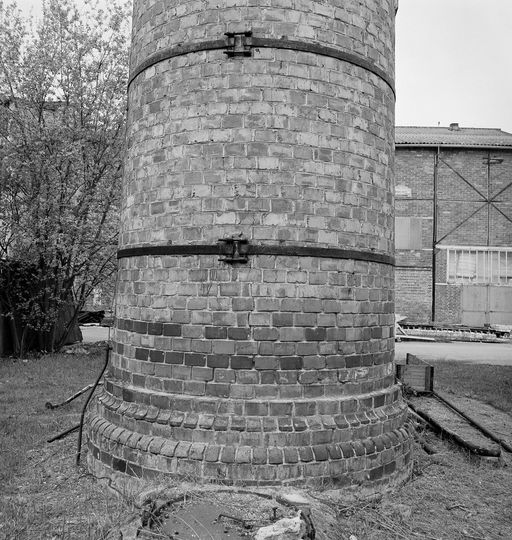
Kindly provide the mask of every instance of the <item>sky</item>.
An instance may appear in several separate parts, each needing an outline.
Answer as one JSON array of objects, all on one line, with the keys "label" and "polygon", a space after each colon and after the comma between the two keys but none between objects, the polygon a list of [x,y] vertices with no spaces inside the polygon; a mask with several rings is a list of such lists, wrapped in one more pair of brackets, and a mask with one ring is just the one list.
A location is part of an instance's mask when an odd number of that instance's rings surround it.
[{"label": "sky", "polygon": [[[499,128],[512,133],[512,0],[400,0],[396,23],[396,87],[397,91],[396,114],[396,125],[423,126],[446,126],[455,121],[462,127],[478,127]],[[18,5],[26,11],[32,9],[36,16],[40,11],[41,0],[18,0]]]},{"label": "sky", "polygon": [[446,126],[457,121],[461,127],[480,127],[499,128],[512,133],[512,0],[400,0],[396,23],[396,86],[397,90],[396,125]]}]

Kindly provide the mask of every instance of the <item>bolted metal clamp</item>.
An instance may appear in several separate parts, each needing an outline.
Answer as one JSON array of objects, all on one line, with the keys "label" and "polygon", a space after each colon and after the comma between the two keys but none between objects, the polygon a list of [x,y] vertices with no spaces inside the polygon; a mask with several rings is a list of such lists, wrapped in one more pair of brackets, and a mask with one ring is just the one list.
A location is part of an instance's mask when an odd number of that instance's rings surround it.
[{"label": "bolted metal clamp", "polygon": [[248,252],[247,254],[248,239],[237,237],[239,238],[231,238],[221,239],[218,240],[223,244],[223,256],[219,258],[219,261],[231,264],[238,263],[248,263]]},{"label": "bolted metal clamp", "polygon": [[252,56],[252,31],[245,31],[243,32],[226,32],[225,35],[227,38],[227,50],[223,52],[229,57],[241,56],[250,57]]}]

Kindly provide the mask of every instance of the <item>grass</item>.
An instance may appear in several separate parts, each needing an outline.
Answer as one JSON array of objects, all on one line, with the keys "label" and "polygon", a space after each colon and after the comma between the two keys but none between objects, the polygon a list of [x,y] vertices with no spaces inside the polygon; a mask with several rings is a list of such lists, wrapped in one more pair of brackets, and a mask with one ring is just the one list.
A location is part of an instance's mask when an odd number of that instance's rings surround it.
[{"label": "grass", "polygon": [[2,452],[0,478],[2,482],[9,481],[23,465],[26,458],[17,448],[35,447],[51,436],[77,423],[81,404],[80,399],[62,409],[50,410],[45,407],[45,402],[57,403],[62,401],[89,382],[94,381],[103,363],[100,354],[96,352],[88,356],[61,354],[15,361],[5,360],[1,362],[0,409],[9,413],[0,415],[0,428],[12,443]]},{"label": "grass", "polygon": [[48,445],[46,439],[78,423],[82,404],[85,396],[64,407],[53,410],[45,408],[46,401],[57,404],[96,379],[103,363],[103,351],[92,349],[89,355],[60,354],[22,360],[0,359],[0,428],[2,435],[0,443],[0,539],[77,539],[96,540],[107,538],[107,532],[130,515],[130,503],[115,497],[88,474],[84,467],[75,467],[77,433]]},{"label": "grass", "polygon": [[465,540],[469,539],[488,540],[512,538],[512,517],[509,510],[512,504],[511,467],[501,467],[488,463],[477,461],[445,441],[440,441],[429,431],[420,436],[430,444],[436,446],[438,452],[434,455],[426,455],[418,445],[415,450],[414,478],[397,492],[373,506],[361,505],[350,514],[341,517],[340,525],[360,540]]},{"label": "grass", "polygon": [[457,362],[459,361],[440,361],[431,363],[435,366],[435,389],[462,396],[478,399],[508,413],[512,413],[512,366],[502,366]]},{"label": "grass", "polygon": [[[24,360],[0,359],[0,482],[0,539],[118,540],[127,523],[138,521],[140,513],[129,499],[116,496],[90,476],[84,467],[75,468],[76,434],[51,444],[46,443],[47,438],[77,423],[84,397],[62,408],[50,410],[45,407],[46,402],[58,403],[96,379],[103,362],[103,350],[92,349],[90,354],[52,355]],[[359,540],[469,539],[488,540],[512,537],[512,468],[478,461],[447,442],[441,441],[428,431],[421,431],[417,437],[438,448],[436,454],[428,455],[416,444],[413,479],[398,491],[376,503],[361,503],[346,507],[335,505],[338,537],[347,540],[353,535]],[[511,368],[450,362],[436,363],[436,388],[460,395],[468,395],[490,403],[508,412],[512,411]]]}]

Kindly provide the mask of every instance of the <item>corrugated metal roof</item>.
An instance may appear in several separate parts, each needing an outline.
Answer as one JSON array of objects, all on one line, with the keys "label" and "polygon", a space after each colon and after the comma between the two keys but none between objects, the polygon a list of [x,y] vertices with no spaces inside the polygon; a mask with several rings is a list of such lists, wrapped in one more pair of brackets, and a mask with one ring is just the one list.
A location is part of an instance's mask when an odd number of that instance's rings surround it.
[{"label": "corrugated metal roof", "polygon": [[512,148],[512,134],[508,133],[496,128],[430,127],[397,126],[395,130],[395,145],[426,146],[475,147],[481,147]]}]

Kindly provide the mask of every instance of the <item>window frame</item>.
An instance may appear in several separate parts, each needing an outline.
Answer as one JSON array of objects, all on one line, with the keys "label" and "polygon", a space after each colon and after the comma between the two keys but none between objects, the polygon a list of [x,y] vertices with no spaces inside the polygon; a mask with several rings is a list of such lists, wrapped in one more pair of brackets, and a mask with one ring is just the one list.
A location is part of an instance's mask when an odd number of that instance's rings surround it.
[{"label": "window frame", "polygon": [[[487,284],[512,286],[512,247],[470,246],[437,246],[437,248],[446,251],[446,284]],[[460,255],[474,256],[474,271],[465,275],[458,272],[457,267],[458,263],[455,262]],[[467,264],[473,264],[470,260]]]}]

